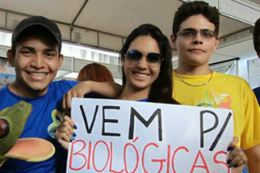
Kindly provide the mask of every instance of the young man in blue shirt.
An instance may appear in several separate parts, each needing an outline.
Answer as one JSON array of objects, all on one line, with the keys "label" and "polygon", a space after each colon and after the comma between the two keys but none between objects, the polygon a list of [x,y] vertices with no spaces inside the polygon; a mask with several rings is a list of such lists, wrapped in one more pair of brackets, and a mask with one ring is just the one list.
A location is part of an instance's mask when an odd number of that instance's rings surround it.
[{"label": "young man in blue shirt", "polygon": [[59,28],[55,23],[41,16],[35,16],[24,19],[20,22],[15,29],[12,36],[12,48],[7,52],[7,56],[10,66],[15,67],[16,79],[14,82],[0,90],[0,110],[13,105],[22,100],[32,104],[32,112],[27,121],[20,138],[33,137],[38,137],[50,141],[55,147],[56,151],[53,157],[43,162],[34,163],[13,159],[7,160],[0,169],[1,173],[17,172],[21,173],[24,172],[28,173],[43,172],[53,173],[58,172],[65,172],[66,164],[66,151],[64,151],[58,142],[50,137],[47,130],[48,126],[53,122],[51,115],[52,111],[55,109],[61,110],[62,96],[69,90],[79,82],[63,80],[59,81],[53,81],[63,61],[63,56],[61,53],[60,55],[62,38]]}]

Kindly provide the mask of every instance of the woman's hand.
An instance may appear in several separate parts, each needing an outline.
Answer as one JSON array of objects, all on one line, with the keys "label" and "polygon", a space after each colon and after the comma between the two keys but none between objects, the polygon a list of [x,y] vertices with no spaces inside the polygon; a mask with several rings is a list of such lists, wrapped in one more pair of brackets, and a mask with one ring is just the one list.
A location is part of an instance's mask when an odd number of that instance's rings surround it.
[{"label": "woman's hand", "polygon": [[230,151],[230,152],[227,158],[227,163],[232,170],[232,173],[241,173],[246,166],[248,161],[247,157],[240,147],[236,146],[239,140],[237,137],[234,137],[232,141],[231,142],[228,147],[228,151]]},{"label": "woman's hand", "polygon": [[76,135],[75,131],[73,130],[77,129],[77,127],[74,122],[69,116],[65,116],[63,119],[63,123],[59,126],[55,133],[55,138],[61,145],[64,149],[68,150],[69,146],[69,142],[71,142],[75,139]]}]

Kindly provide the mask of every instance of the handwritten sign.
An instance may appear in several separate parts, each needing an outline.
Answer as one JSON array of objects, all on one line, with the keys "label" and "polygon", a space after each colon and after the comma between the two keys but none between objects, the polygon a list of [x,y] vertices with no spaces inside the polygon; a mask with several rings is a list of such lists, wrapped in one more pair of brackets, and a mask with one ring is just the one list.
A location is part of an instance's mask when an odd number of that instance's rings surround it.
[{"label": "handwritten sign", "polygon": [[189,172],[193,173],[202,172],[210,173],[215,172],[229,172],[228,164],[226,166],[227,147],[233,138],[233,114],[231,110],[189,106],[185,106],[128,101],[101,99],[78,99],[74,98],[72,101],[72,118],[76,123],[78,128],[76,131],[77,137],[70,145],[68,153],[67,172],[71,173],[80,172],[107,172],[120,173],[125,172],[150,173],[163,172],[161,173]]}]

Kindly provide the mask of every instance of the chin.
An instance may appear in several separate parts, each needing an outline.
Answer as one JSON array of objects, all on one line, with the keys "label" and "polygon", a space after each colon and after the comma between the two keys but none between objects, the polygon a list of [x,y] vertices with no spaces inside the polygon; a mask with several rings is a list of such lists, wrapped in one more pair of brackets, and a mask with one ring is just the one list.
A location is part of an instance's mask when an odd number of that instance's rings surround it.
[{"label": "chin", "polygon": [[43,91],[47,90],[47,86],[49,85],[45,86],[41,86],[37,85],[39,86],[33,86],[29,87],[32,88],[30,89],[36,92],[45,92]]},{"label": "chin", "polygon": [[150,86],[144,85],[137,85],[133,86],[134,89],[138,91],[144,90],[150,88]]}]

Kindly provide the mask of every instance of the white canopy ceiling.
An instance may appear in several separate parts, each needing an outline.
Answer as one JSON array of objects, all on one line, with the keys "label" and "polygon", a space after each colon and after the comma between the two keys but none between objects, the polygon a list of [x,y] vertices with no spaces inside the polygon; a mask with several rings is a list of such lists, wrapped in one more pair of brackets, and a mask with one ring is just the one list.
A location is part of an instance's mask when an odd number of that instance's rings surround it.
[{"label": "white canopy ceiling", "polygon": [[[62,32],[63,38],[66,41],[72,42],[83,45],[109,50],[116,51],[120,50],[125,39],[132,30],[141,24],[146,23],[156,24],[170,39],[173,18],[174,14],[177,9],[183,2],[179,0],[72,0],[0,0],[0,29],[12,31],[18,22],[27,16],[36,15],[42,15],[57,22]],[[207,0],[211,4],[216,5],[224,15],[221,17],[220,34],[222,37],[222,43],[211,61],[213,62],[235,57],[245,58],[244,57],[254,56],[254,53],[251,39],[252,25],[253,21],[260,16],[260,4],[259,0]],[[247,12],[248,8],[251,12],[250,14]],[[224,6],[226,2],[229,6]],[[228,9],[238,9],[234,11]],[[241,47],[241,42],[245,43]],[[233,8],[229,7],[231,3]],[[237,18],[236,20],[231,18]],[[246,21],[247,23],[241,22]],[[254,14],[252,19],[252,14]]]}]

